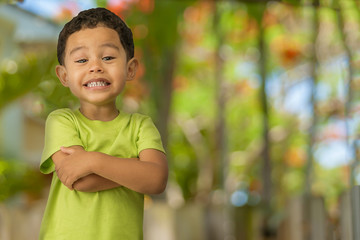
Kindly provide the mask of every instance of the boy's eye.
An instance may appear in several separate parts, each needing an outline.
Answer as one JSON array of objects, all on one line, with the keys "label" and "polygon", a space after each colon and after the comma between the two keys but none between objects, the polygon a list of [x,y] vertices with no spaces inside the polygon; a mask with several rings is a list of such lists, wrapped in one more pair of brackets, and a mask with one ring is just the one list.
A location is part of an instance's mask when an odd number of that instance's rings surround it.
[{"label": "boy's eye", "polygon": [[113,59],[115,58],[111,56],[107,56],[102,58],[104,61],[108,61]]},{"label": "boy's eye", "polygon": [[80,59],[75,61],[77,63],[84,63],[88,61],[85,59]]}]

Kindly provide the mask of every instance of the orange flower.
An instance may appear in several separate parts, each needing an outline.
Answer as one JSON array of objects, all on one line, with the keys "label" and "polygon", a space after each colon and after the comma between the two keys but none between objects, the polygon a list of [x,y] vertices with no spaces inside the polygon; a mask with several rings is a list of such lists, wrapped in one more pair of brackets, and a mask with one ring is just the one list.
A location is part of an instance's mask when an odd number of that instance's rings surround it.
[{"label": "orange flower", "polygon": [[126,2],[120,1],[118,1],[114,3],[108,3],[106,8],[117,15],[123,18],[124,18],[123,13],[124,15],[124,11],[128,9],[128,6]]},{"label": "orange flower", "polygon": [[284,155],[284,159],[287,164],[291,167],[301,167],[304,165],[306,158],[306,154],[303,150],[299,148],[292,147],[288,149]]},{"label": "orange flower", "polygon": [[241,95],[251,93],[253,89],[251,85],[250,84],[248,79],[241,79],[239,82],[235,83],[234,89],[236,93]]},{"label": "orange flower", "polygon": [[59,23],[66,22],[72,19],[73,15],[73,12],[68,7],[62,6],[58,14],[56,15],[54,20]]},{"label": "orange flower", "polygon": [[281,64],[286,67],[290,67],[295,65],[298,61],[301,55],[302,51],[301,46],[299,42],[295,40],[285,36],[282,36],[275,38],[272,44],[272,49],[278,56]]},{"label": "orange flower", "polygon": [[140,0],[142,1],[138,1],[137,6],[138,9],[144,13],[149,13],[153,12],[155,3],[154,4],[154,0]]},{"label": "orange flower", "polygon": [[188,88],[189,82],[188,84],[188,79],[186,77],[180,76],[176,76],[174,79],[173,84],[173,88],[176,90],[180,91],[185,89]]}]

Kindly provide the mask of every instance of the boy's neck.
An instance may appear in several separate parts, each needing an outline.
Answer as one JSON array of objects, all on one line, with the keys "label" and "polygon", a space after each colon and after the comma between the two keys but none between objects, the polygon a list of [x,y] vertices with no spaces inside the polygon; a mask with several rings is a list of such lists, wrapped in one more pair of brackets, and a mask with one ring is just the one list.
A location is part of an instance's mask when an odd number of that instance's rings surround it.
[{"label": "boy's neck", "polygon": [[119,112],[119,111],[114,104],[114,106],[83,106],[83,104],[80,108],[80,112],[87,118],[91,120],[108,121],[110,121],[114,119],[118,116]]}]

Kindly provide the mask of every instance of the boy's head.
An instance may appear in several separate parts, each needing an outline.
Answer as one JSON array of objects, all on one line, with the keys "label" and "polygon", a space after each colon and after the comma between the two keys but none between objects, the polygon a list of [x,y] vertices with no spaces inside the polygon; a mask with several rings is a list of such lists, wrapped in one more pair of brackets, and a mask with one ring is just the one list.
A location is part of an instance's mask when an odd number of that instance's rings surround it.
[{"label": "boy's head", "polygon": [[127,59],[128,61],[134,57],[134,47],[133,38],[131,30],[127,26],[122,19],[110,11],[104,8],[95,8],[93,9],[85,10],[81,12],[64,26],[63,30],[59,34],[57,49],[57,57],[60,65],[64,65],[65,51],[67,40],[71,34],[86,28],[94,28],[98,26],[102,26],[110,28],[117,32],[121,43],[126,53]]}]

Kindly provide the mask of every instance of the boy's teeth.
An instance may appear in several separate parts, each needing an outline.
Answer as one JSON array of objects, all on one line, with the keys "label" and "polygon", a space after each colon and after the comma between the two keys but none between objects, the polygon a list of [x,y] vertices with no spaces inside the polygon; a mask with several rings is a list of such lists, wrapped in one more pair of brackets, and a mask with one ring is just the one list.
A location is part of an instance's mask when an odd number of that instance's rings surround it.
[{"label": "boy's teeth", "polygon": [[88,87],[96,87],[103,86],[107,86],[107,83],[105,82],[90,82],[92,83],[88,83],[87,86]]}]

